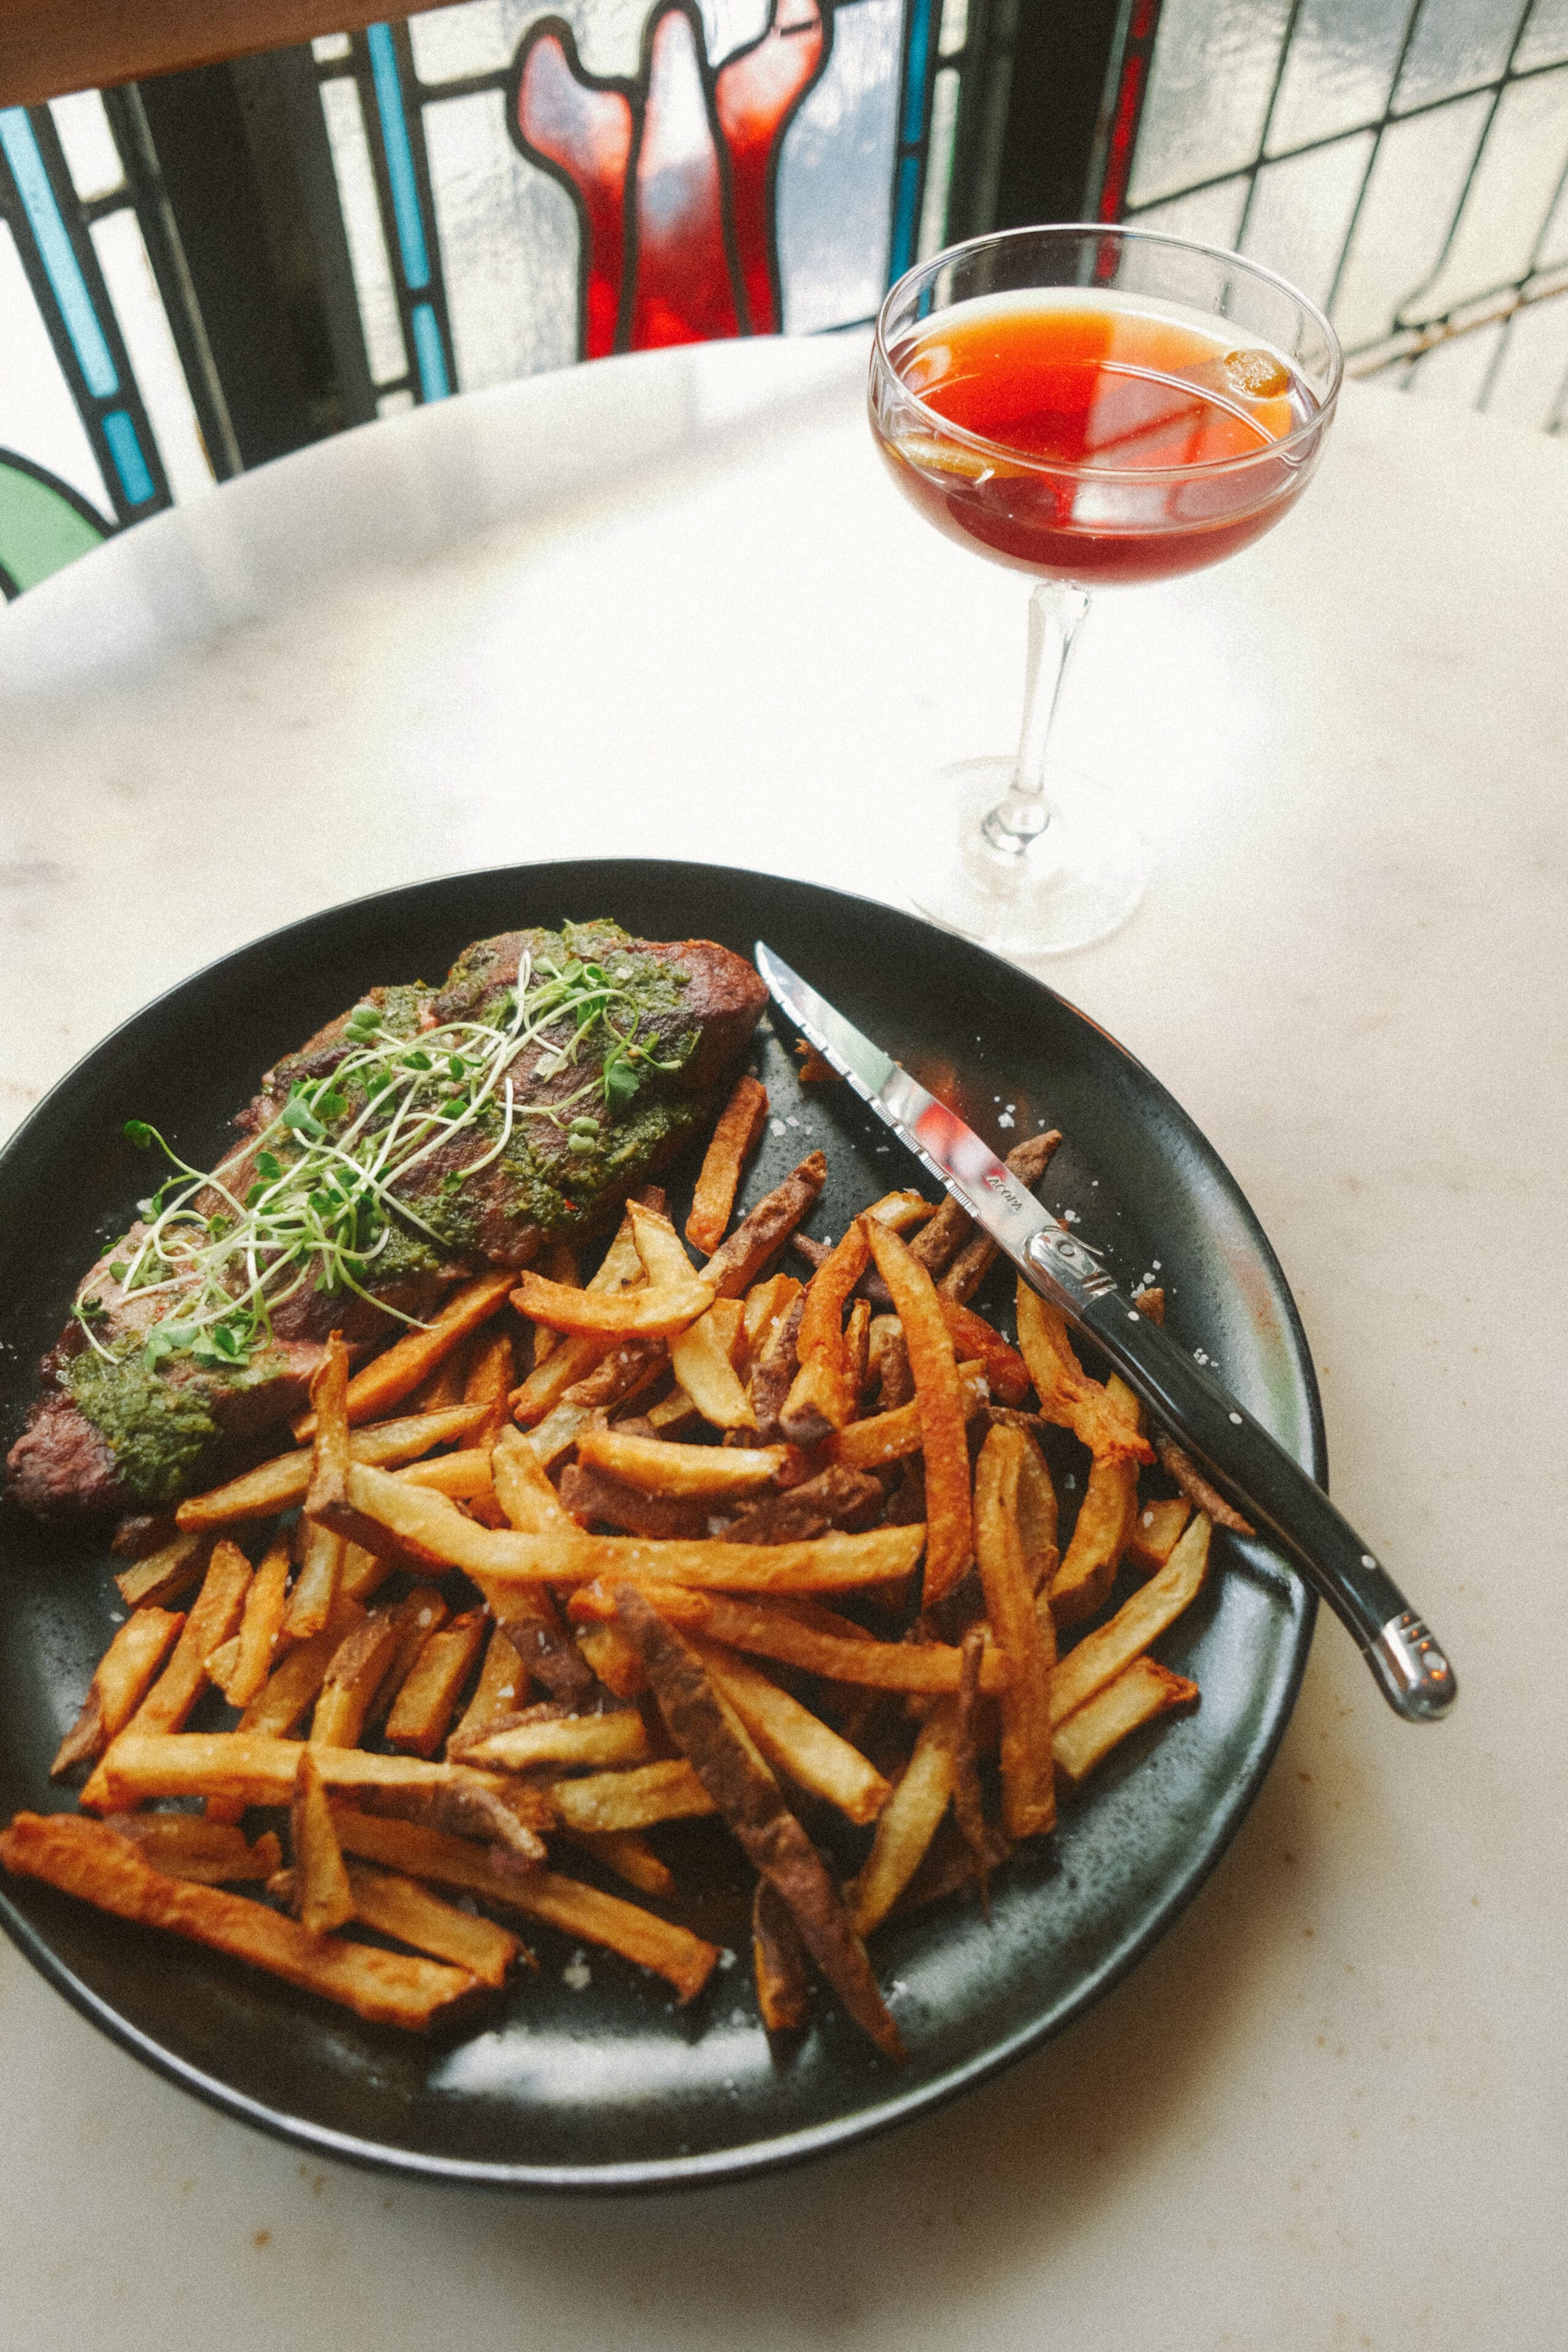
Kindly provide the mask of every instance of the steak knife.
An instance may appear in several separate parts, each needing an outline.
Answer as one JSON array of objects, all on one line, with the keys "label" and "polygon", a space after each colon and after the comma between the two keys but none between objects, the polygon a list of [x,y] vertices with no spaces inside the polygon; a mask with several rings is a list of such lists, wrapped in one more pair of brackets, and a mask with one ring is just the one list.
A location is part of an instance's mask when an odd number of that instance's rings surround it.
[{"label": "steak knife", "polygon": [[861,1033],[763,943],[756,943],[755,962],[773,998],[795,1025],[999,1246],[1031,1286],[1098,1344],[1152,1414],[1289,1557],[1352,1632],[1391,1706],[1409,1722],[1435,1722],[1451,1707],[1458,1688],[1450,1661],[1375,1556],[1308,1474],[1232,1396],[1120,1290],[1093,1248],[1049,1214],[968,1126]]}]

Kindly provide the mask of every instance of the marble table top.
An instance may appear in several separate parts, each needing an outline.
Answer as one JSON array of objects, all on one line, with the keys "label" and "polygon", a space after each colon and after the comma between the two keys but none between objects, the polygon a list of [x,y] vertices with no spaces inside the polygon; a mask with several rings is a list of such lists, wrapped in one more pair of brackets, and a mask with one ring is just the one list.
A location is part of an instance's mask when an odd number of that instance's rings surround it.
[{"label": "marble table top", "polygon": [[[1462,1698],[1440,1730],[1403,1727],[1326,1614],[1285,1745],[1243,1831],[1193,1908],[1125,1983],[1071,2031],[978,2095],[891,2137],[773,2180],[636,2203],[532,2201],[402,2183],[304,2158],[191,2102],[93,2032],[6,1945],[0,1948],[0,2348],[181,2352],[228,2341],[415,2352],[437,2342],[544,2347],[1031,2347],[1545,2352],[1560,2344],[1565,2288],[1563,1713],[1536,1652],[1564,1571],[1562,1298],[1568,876],[1568,450],[1495,424],[1352,385],[1311,492],[1273,534],[1215,572],[1104,600],[1091,619],[1063,718],[1072,756],[1121,790],[1161,845],[1148,902],[1117,938],[1040,971],[1160,1075],[1215,1142],[1258,1210],[1295,1287],[1321,1378],[1335,1493],[1452,1648]],[[342,898],[435,873],[551,856],[659,854],[744,864],[896,899],[919,774],[939,761],[1008,745],[1023,657],[1023,583],[943,542],[906,509],[878,467],[863,422],[859,341],[712,348],[614,362],[426,410],[321,445],[114,541],[0,615],[0,1132],[118,1020],[246,938]]]}]

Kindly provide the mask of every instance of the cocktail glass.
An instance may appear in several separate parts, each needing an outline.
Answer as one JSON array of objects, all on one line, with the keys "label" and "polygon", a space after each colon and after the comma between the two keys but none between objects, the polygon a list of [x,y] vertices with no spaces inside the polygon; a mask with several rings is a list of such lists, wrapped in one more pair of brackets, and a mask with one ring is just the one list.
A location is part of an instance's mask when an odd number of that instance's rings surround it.
[{"label": "cocktail glass", "polygon": [[1239,256],[1140,228],[1076,225],[1004,231],[950,248],[909,272],[888,294],[877,324],[868,391],[872,429],[900,488],[938,529],[994,562],[1034,574],[1022,730],[1016,757],[965,761],[940,772],[938,800],[912,831],[925,863],[910,886],[917,906],[939,923],[1009,952],[1042,954],[1081,947],[1117,929],[1140,902],[1152,865],[1151,848],[1110,793],[1062,767],[1052,751],[1052,722],[1093,589],[1155,581],[1196,570],[1238,551],[1278,521],[1304,488],[1320,457],[1341,383],[1342,352],[1327,319],[1279,276]]}]

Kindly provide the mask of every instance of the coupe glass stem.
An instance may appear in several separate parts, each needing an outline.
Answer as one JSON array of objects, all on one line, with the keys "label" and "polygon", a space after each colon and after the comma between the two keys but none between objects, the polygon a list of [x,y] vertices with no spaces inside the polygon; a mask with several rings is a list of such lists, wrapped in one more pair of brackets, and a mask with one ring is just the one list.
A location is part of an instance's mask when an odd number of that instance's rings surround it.
[{"label": "coupe glass stem", "polygon": [[984,833],[991,847],[1003,854],[1021,857],[1049,824],[1051,816],[1046,784],[1050,734],[1061,688],[1090,598],[1086,590],[1053,580],[1040,580],[1031,596],[1023,719],[1018,751],[1009,791],[984,820]]}]

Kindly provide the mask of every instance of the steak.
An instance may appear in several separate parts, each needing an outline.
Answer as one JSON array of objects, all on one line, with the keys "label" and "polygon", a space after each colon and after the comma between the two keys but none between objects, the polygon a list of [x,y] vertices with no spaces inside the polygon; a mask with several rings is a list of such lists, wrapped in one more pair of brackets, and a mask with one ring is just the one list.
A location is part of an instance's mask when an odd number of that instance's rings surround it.
[{"label": "steak", "polygon": [[[241,1141],[188,1202],[188,1223],[218,1272],[186,1279],[180,1261],[153,1255],[145,1213],[83,1278],[67,1327],[40,1369],[46,1385],[7,1460],[8,1495],[41,1517],[163,1506],[201,1489],[305,1401],[328,1334],[339,1328],[359,1358],[433,1311],[455,1284],[484,1267],[522,1267],[548,1239],[587,1237],[610,1224],[627,1195],[713,1118],[720,1088],[748,1044],[767,996],[749,962],[710,941],[646,942],[600,922],[503,934],[467,948],[442,983],[378,987],[263,1076],[258,1095],[235,1121]],[[340,1252],[283,1244],[280,1226],[244,1223],[256,1199],[280,1198],[296,1166],[309,1202],[334,1223]],[[247,1265],[262,1268],[270,1286],[264,1318],[248,1302]],[[392,1176],[371,1186],[364,1172],[396,1150]]]}]

